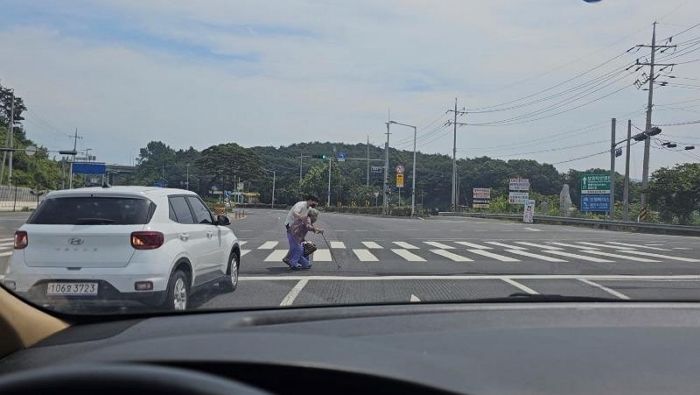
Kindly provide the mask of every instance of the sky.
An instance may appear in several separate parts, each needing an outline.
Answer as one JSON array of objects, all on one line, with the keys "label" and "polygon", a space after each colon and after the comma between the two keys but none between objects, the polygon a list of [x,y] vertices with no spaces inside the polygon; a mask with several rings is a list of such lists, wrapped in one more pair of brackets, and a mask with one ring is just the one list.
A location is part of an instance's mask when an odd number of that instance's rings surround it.
[{"label": "sky", "polygon": [[[68,135],[78,128],[80,150],[90,148],[99,160],[127,165],[150,140],[161,140],[175,148],[205,148],[214,144],[234,142],[244,146],[278,146],[301,142],[326,141],[384,145],[387,119],[418,126],[418,148],[420,152],[452,154],[452,130],[444,126],[456,101],[467,113],[458,117],[457,157],[489,156],[505,159],[526,158],[554,164],[560,170],[610,167],[610,154],[590,155],[610,149],[611,118],[617,118],[617,141],[625,137],[628,119],[632,119],[634,133],[644,129],[647,92],[634,86],[648,68],[624,70],[631,64],[648,61],[649,48],[627,50],[638,44],[650,44],[653,21],[657,20],[658,43],[679,45],[656,56],[678,65],[663,71],[657,82],[668,81],[668,86],[655,86],[653,123],[663,125],[700,120],[700,62],[692,62],[700,57],[700,2],[689,0],[603,0],[592,5],[581,0],[397,1],[295,1],[273,2],[220,0],[200,1],[171,0],[57,1],[0,0],[0,84],[14,88],[29,107],[24,125],[30,138],[52,150],[72,148]],[[662,126],[663,132],[651,149],[651,169],[700,160],[700,124]],[[412,129],[393,125],[390,144],[393,148],[412,149]],[[641,178],[643,143],[631,147],[631,176]],[[663,141],[698,145],[697,150],[680,152],[658,147]],[[617,171],[624,169],[624,155],[617,160]]]}]

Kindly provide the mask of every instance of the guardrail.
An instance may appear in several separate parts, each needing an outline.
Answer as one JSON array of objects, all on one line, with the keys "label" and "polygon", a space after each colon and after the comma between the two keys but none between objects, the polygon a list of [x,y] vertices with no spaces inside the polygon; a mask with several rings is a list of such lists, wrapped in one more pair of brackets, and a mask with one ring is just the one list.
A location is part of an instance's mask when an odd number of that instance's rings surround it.
[{"label": "guardrail", "polygon": [[[672,234],[681,235],[700,236],[700,226],[643,223],[620,221],[600,220],[554,216],[535,215],[533,222],[543,224],[552,224],[581,226],[618,231],[628,231],[642,233]],[[471,213],[439,212],[439,216],[456,216],[480,218],[522,221],[522,214],[503,214]]]}]

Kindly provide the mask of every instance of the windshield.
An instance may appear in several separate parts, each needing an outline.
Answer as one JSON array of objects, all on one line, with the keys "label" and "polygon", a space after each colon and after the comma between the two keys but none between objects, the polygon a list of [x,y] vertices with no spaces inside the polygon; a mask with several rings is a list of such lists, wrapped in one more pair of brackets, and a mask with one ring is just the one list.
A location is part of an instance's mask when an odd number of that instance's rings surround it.
[{"label": "windshield", "polygon": [[700,301],[700,3],[682,0],[450,1],[256,2],[236,1],[106,2],[5,0],[0,11],[0,285],[31,303],[61,312],[87,315],[376,304],[597,301]]}]

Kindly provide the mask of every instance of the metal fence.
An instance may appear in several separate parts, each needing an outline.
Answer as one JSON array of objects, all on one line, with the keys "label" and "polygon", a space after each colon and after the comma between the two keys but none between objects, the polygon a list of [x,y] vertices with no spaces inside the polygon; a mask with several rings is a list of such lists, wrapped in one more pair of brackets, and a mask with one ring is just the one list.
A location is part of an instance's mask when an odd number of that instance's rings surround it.
[{"label": "metal fence", "polygon": [[36,208],[38,204],[43,198],[45,194],[39,197],[34,194],[32,189],[27,187],[9,186],[0,186],[0,211],[27,211]]}]

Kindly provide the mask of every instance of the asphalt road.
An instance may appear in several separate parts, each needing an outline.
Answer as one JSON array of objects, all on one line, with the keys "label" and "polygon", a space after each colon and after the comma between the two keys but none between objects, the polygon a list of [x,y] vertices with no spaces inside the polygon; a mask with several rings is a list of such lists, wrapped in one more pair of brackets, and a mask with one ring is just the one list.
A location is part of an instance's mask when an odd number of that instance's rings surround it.
[{"label": "asphalt road", "polygon": [[[288,248],[283,222],[287,212],[279,210],[246,210],[246,218],[234,220],[231,226],[242,243],[241,281],[235,293],[224,293],[214,286],[193,296],[191,306],[197,308],[227,308],[369,303],[396,303],[467,300],[508,296],[515,293],[530,294],[601,297],[616,300],[700,300],[700,238],[628,233],[558,225],[536,225],[485,219],[436,217],[427,219],[386,218],[322,213],[318,226],[325,229],[329,247],[319,235],[309,235],[308,239],[317,243],[319,250],[314,255],[312,269],[293,272],[280,260]],[[26,214],[9,214],[0,217],[0,242],[0,274],[12,249],[7,241],[26,218]]]}]

